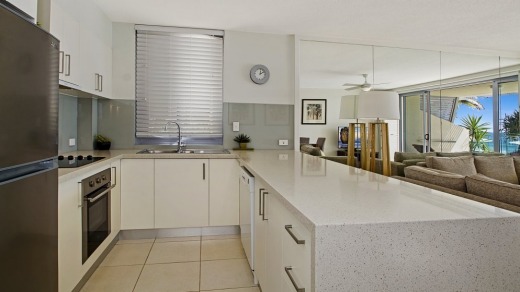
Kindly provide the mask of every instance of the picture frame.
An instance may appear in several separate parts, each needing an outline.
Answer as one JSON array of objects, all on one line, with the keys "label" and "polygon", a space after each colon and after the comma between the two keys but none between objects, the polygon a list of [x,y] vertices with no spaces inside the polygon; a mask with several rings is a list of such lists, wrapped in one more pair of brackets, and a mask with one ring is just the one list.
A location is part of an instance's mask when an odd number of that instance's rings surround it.
[{"label": "picture frame", "polygon": [[327,116],[327,99],[302,99],[301,123],[301,124],[320,125],[325,125]]}]

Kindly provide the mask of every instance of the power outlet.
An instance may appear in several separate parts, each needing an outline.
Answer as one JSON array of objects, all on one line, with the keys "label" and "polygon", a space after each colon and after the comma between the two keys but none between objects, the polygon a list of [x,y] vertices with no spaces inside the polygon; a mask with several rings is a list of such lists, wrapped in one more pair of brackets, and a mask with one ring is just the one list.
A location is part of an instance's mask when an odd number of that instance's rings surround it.
[{"label": "power outlet", "polygon": [[282,139],[278,141],[279,146],[288,146],[288,140],[287,140]]},{"label": "power outlet", "polygon": [[75,146],[76,144],[76,139],[74,138],[70,138],[69,141],[69,146]]}]

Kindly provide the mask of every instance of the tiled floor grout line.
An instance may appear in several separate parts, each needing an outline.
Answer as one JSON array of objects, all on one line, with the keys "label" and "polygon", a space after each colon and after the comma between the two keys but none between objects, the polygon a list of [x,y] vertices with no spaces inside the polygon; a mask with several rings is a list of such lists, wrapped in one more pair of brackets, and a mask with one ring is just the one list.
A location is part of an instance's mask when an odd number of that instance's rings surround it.
[{"label": "tiled floor grout line", "polygon": [[136,287],[138,283],[142,273],[146,265],[146,263],[155,243],[156,238],[154,238],[154,240],[145,260],[142,266],[141,270],[139,274],[132,290],[132,292],[135,291]]}]

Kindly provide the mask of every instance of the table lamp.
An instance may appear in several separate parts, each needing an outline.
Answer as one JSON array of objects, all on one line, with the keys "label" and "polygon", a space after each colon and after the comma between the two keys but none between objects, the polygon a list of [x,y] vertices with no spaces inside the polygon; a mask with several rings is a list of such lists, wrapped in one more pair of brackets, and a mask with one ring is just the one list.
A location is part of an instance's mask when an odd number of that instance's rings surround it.
[{"label": "table lamp", "polygon": [[[360,119],[375,119],[376,122],[369,122],[368,145],[366,149],[365,157],[367,157],[366,168],[364,169],[375,172],[376,142],[376,133],[378,132],[381,138],[381,157],[383,165],[382,174],[387,176],[391,176],[390,160],[388,124],[381,120],[400,120],[400,115],[399,96],[396,92],[388,91],[370,91],[366,92],[362,92],[358,99],[357,106],[357,117]],[[380,131],[376,131],[378,124],[380,127]]]}]

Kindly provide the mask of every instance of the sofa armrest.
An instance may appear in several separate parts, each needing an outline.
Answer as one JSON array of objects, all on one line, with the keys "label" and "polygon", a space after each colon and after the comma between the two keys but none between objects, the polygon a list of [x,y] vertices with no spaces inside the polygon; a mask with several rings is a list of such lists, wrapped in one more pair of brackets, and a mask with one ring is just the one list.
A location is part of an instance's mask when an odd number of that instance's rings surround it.
[{"label": "sofa armrest", "polygon": [[405,175],[404,171],[405,165],[405,163],[392,161],[391,164],[391,175],[394,176],[399,176],[404,177]]}]

